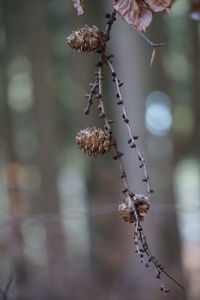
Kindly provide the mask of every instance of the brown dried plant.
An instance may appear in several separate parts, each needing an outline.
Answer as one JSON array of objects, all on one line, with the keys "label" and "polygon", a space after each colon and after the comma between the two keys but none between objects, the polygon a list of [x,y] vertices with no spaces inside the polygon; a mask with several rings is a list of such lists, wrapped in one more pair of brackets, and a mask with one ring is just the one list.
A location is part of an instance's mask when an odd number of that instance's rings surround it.
[{"label": "brown dried plant", "polygon": [[[167,11],[169,12],[173,2],[175,2],[172,0],[114,0],[113,5],[117,13],[129,24],[133,25],[139,30],[146,30],[146,29],[150,24],[152,20],[153,16],[153,14],[159,12],[163,11]],[[78,13],[78,15],[82,15],[84,12],[83,8],[84,4],[84,0],[72,0],[72,2]]]},{"label": "brown dried plant", "polygon": [[[135,227],[133,237],[135,246],[135,250],[138,255],[141,262],[148,268],[151,263],[154,267],[156,276],[160,281],[160,289],[166,295],[169,291],[164,284],[162,276],[164,274],[178,286],[183,289],[185,288],[170,275],[151,252],[144,233],[142,223],[145,216],[150,210],[150,198],[153,191],[151,187],[147,169],[146,162],[140,150],[137,145],[137,139],[139,138],[132,130],[126,109],[124,99],[122,95],[121,88],[124,84],[119,79],[112,62],[113,55],[107,55],[107,43],[110,38],[111,29],[113,24],[116,19],[116,14],[123,8],[122,2],[127,4],[130,8],[139,9],[146,7],[152,11],[158,11],[170,8],[172,1],[166,0],[159,1],[149,0],[141,1],[126,0],[122,1],[115,1],[114,5],[118,10],[114,9],[112,14],[106,14],[107,21],[107,25],[104,32],[100,31],[97,27],[86,27],[73,33],[67,39],[67,44],[72,48],[78,51],[87,52],[93,52],[100,57],[96,64],[97,71],[95,72],[96,76],[95,81],[90,84],[90,92],[85,95],[87,99],[87,105],[84,111],[87,116],[93,104],[94,96],[98,100],[99,118],[104,120],[104,129],[94,127],[81,130],[76,137],[76,142],[83,151],[90,156],[96,157],[111,150],[111,146],[115,152],[112,158],[118,162],[120,170],[120,175],[123,185],[122,191],[123,197],[123,201],[118,208],[119,214],[125,222],[133,223]],[[112,129],[113,120],[108,117],[104,101],[103,81],[104,77],[103,69],[107,67],[110,70],[111,78],[116,88],[116,103],[121,109],[121,114],[122,120],[126,126],[128,135],[127,142],[128,146],[133,149],[138,158],[138,167],[143,170],[143,181],[146,186],[146,195],[140,194],[136,194],[129,183],[123,160],[124,153],[119,150],[117,140]],[[88,41],[89,35],[93,39],[92,28],[95,28],[95,36],[99,41],[92,42]],[[157,44],[153,43],[144,36],[143,37],[154,49],[164,44]],[[74,5],[80,9],[83,5],[83,1],[73,1]],[[139,8],[135,6],[139,4]],[[137,28],[141,28],[134,24]]]}]

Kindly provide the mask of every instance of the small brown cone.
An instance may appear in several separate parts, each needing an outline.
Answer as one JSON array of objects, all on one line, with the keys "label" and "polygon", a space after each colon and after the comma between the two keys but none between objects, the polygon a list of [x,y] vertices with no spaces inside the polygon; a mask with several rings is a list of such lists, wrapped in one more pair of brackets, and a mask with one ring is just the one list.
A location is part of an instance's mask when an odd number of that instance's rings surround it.
[{"label": "small brown cone", "polygon": [[126,222],[132,223],[136,221],[134,214],[134,210],[133,210],[132,206],[127,204],[126,201],[124,203],[120,204],[118,208],[119,214],[124,220]]},{"label": "small brown cone", "polygon": [[105,47],[106,39],[106,38],[102,31],[98,31],[100,30],[95,26],[90,27],[86,25],[84,27],[79,30],[75,31],[68,37],[67,38],[67,44],[73,49],[78,51],[87,52],[97,52],[97,51],[102,49]]},{"label": "small brown cone", "polygon": [[94,128],[87,128],[79,131],[79,132],[75,139],[80,148],[86,153],[90,156],[97,157],[98,155],[102,155],[109,151],[110,150],[112,146],[112,142],[111,135],[107,130],[105,130],[98,128],[92,127]]},{"label": "small brown cone", "polygon": [[134,209],[137,213],[139,222],[144,220],[144,216],[146,215],[150,208],[149,199],[144,195],[137,194],[134,196],[134,200],[129,197],[121,204],[119,205],[118,209],[120,216],[125,220],[123,221],[131,223],[136,222],[136,218],[134,213]]},{"label": "small brown cone", "polygon": [[150,207],[149,198],[144,195],[138,194],[135,195],[135,199],[134,201],[135,207],[137,212],[140,217],[144,218],[144,217],[148,212],[150,209]]}]

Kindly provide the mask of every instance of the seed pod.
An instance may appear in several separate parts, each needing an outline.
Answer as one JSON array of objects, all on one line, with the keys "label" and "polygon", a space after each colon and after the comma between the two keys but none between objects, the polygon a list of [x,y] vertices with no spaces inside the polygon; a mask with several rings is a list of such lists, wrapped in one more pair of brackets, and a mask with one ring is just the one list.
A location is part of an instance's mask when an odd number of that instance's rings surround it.
[{"label": "seed pod", "polygon": [[118,210],[119,214],[124,220],[126,222],[132,223],[136,221],[135,220],[134,211],[132,207],[128,205],[125,202],[123,203],[118,206]]},{"label": "seed pod", "polygon": [[137,214],[139,221],[143,221],[144,220],[144,216],[146,215],[150,208],[149,200],[148,197],[147,197],[143,195],[137,194],[134,196],[134,200],[129,197],[121,204],[119,205],[118,209],[120,216],[125,220],[123,221],[131,223],[136,222],[136,218],[135,216],[134,209]]},{"label": "seed pod", "polygon": [[84,27],[79,30],[74,31],[68,38],[67,36],[67,44],[73,49],[78,51],[87,52],[96,52],[105,48],[106,38],[102,31],[101,31],[95,26],[90,27],[86,24]]},{"label": "seed pod", "polygon": [[92,127],[94,128],[87,128],[79,131],[79,132],[75,139],[80,148],[86,153],[90,156],[97,157],[98,155],[102,155],[109,151],[111,149],[112,145],[112,138],[110,133],[106,130],[105,130],[98,128]]},{"label": "seed pod", "polygon": [[144,195],[138,194],[136,194],[134,198],[134,202],[135,206],[137,212],[140,217],[144,217],[148,212],[150,208],[149,198]]}]

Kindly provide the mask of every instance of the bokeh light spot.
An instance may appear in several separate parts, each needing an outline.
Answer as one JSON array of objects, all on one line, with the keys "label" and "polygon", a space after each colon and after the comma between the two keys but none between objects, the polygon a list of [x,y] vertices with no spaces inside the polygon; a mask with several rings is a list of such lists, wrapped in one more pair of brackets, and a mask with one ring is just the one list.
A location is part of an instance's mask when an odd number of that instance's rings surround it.
[{"label": "bokeh light spot", "polygon": [[160,91],[154,91],[156,92],[151,92],[147,97],[146,102],[146,106],[145,121],[147,129],[153,134],[156,135],[166,135],[170,129],[172,125],[172,119],[171,110],[170,99],[168,95]]},{"label": "bokeh light spot", "polygon": [[15,110],[21,112],[23,112],[27,110],[31,107],[33,101],[32,96],[32,91],[33,87],[32,86],[32,82],[30,77],[27,73],[21,72],[12,77],[9,84],[8,91],[9,98],[8,101],[10,107]]}]

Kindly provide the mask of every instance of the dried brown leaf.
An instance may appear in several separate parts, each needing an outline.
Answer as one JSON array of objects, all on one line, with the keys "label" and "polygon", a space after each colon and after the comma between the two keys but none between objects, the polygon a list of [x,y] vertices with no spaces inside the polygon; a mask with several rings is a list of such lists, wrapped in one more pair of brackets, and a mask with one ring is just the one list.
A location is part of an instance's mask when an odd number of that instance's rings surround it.
[{"label": "dried brown leaf", "polygon": [[157,12],[165,10],[171,8],[172,2],[174,1],[170,0],[144,0],[154,12]]},{"label": "dried brown leaf", "polygon": [[84,0],[72,0],[72,2],[77,11],[78,15],[82,15],[84,12],[83,8],[84,2]]},{"label": "dried brown leaf", "polygon": [[151,23],[154,12],[157,12],[165,10],[169,11],[171,7],[174,0],[114,0],[114,7],[116,10],[126,22],[135,26],[141,31],[146,29],[150,24]]},{"label": "dried brown leaf", "polygon": [[150,5],[146,4],[143,0],[115,0],[114,3],[114,7],[116,10],[127,23],[135,26],[140,30],[145,30],[150,24],[152,20],[153,12],[149,6]]}]

